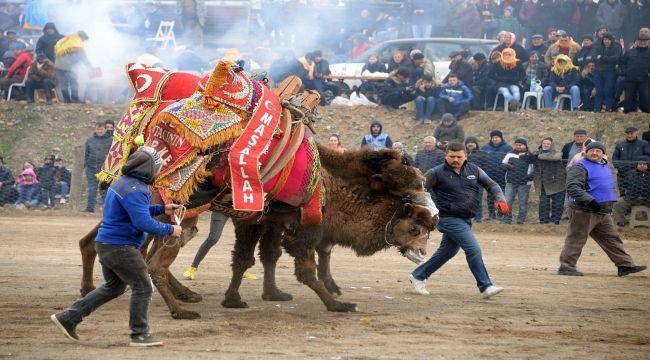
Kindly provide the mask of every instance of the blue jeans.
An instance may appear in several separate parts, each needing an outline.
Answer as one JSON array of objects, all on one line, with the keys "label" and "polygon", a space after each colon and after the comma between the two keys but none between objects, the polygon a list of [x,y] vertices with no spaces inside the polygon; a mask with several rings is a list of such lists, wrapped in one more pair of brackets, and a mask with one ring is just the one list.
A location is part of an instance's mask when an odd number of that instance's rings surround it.
[{"label": "blue jeans", "polygon": [[147,266],[141,252],[133,246],[119,246],[100,243],[96,243],[95,247],[102,270],[105,283],[88,294],[84,297],[77,300],[67,309],[63,313],[63,319],[74,324],[80,323],[83,319],[105,303],[122,295],[125,291],[128,284],[131,288],[131,296],[129,308],[129,325],[132,336],[149,333],[148,318],[148,310],[153,291],[153,285],[147,270]]},{"label": "blue jeans", "polygon": [[91,167],[86,167],[85,172],[87,179],[87,183],[88,187],[87,192],[87,203],[86,210],[94,210],[96,206],[99,181],[94,175],[102,169]]},{"label": "blue jeans", "polygon": [[[555,104],[554,105],[553,98],[554,96],[561,95],[556,93],[554,88],[550,86],[546,86],[543,91],[544,93],[544,104],[546,108],[553,108]],[[571,96],[571,104],[573,110],[577,109],[580,105],[581,99],[580,88],[575,85],[570,87],[569,92]]]},{"label": "blue jeans", "polygon": [[594,73],[593,79],[595,84],[596,92],[594,100],[594,112],[600,112],[602,108],[603,102],[605,105],[606,111],[611,112],[615,102],[615,88],[617,75],[615,71],[598,71]]},{"label": "blue jeans", "polygon": [[433,96],[423,97],[424,96],[419,96],[414,99],[415,103],[417,118],[417,120],[423,119],[430,120],[432,115],[435,108],[436,100]]},{"label": "blue jeans", "polygon": [[431,36],[431,32],[433,27],[431,24],[413,24],[412,26],[413,38],[427,38]]},{"label": "blue jeans", "polygon": [[492,285],[490,278],[483,262],[481,249],[477,239],[472,230],[472,224],[471,219],[464,219],[456,217],[440,217],[438,225],[438,230],[443,234],[441,242],[439,247],[431,257],[424,263],[418,266],[411,274],[417,279],[423,280],[428,278],[448,261],[456,255],[461,247],[465,253],[467,262],[470,269],[476,280],[479,291],[483,292],[487,288]]},{"label": "blue jeans", "polygon": [[519,206],[517,220],[517,224],[523,224],[526,220],[528,208],[527,209],[529,195],[531,186],[526,184],[522,185],[516,185],[512,183],[507,183],[505,189],[505,198],[510,210],[508,214],[504,216],[504,223],[511,223],[512,220],[513,204],[515,197],[517,197],[519,201]]},{"label": "blue jeans", "polygon": [[518,86],[516,85],[510,85],[507,87],[500,87],[499,86],[498,91],[504,98],[504,106],[507,106],[507,103],[512,100],[516,100],[519,101],[520,99],[520,91]]},{"label": "blue jeans", "polygon": [[37,184],[29,185],[25,185],[18,184],[16,187],[19,197],[15,204],[17,205],[22,204],[26,204],[31,207],[38,205],[39,201],[40,190],[40,186]]}]

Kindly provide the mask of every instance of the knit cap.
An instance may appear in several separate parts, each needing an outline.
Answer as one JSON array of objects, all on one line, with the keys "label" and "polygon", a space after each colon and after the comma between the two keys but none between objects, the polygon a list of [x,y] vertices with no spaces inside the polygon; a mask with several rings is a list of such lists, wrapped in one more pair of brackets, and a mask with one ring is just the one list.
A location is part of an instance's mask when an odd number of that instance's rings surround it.
[{"label": "knit cap", "polygon": [[592,149],[597,148],[597,149],[601,149],[604,155],[606,153],[606,149],[605,144],[599,141],[592,141],[586,146],[586,150],[587,152]]},{"label": "knit cap", "polygon": [[516,144],[518,143],[527,146],[527,139],[523,137],[519,137],[513,142]]},{"label": "knit cap", "polygon": [[490,133],[490,137],[497,136],[501,138],[502,140],[503,138],[503,133],[499,130],[492,130]]}]

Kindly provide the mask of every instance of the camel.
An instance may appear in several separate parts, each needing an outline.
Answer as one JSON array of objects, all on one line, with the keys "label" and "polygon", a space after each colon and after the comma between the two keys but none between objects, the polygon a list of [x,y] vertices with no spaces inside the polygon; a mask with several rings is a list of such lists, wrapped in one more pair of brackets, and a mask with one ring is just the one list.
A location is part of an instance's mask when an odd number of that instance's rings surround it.
[{"label": "camel", "polygon": [[[271,189],[263,189],[269,194],[262,209],[241,211],[243,195],[234,190],[224,196],[224,188],[240,188],[221,182],[228,178],[222,170],[237,166],[236,146],[248,129],[242,119],[250,122],[257,115],[250,106],[265,105],[265,114],[256,118],[263,122],[273,119],[273,96],[267,92],[263,101],[255,102],[253,95],[265,94],[263,88],[226,64],[219,63],[210,77],[202,79],[198,91],[189,97],[163,104],[154,97],[176,87],[171,84],[158,84],[150,81],[133,89],[148,96],[137,99],[123,119],[138,126],[117,138],[123,147],[114,153],[123,157],[132,148],[128,138],[136,138],[136,132],[147,134],[149,144],[163,145],[162,150],[170,160],[166,163],[195,166],[200,170],[190,174],[192,180],[178,186],[180,190],[172,191],[173,180],[177,180],[172,170],[162,171],[154,184],[171,184],[156,193],[152,200],[159,203],[174,201],[184,203],[193,214],[182,222],[183,234],[180,238],[156,237],[143,247],[153,282],[168,306],[174,319],[196,319],[200,314],[182,308],[177,300],[188,302],[200,301],[202,297],[184,286],[170,273],[169,268],[180,250],[196,233],[197,214],[209,208],[225,212],[235,219],[236,241],[233,253],[233,276],[224,304],[242,308],[237,292],[243,273],[254,261],[251,248],[259,241],[262,262],[266,269],[263,299],[278,301],[287,300],[291,297],[275,287],[274,270],[282,245],[295,260],[295,272],[298,279],[317,293],[329,311],[356,311],[356,304],[338,302],[324,283],[316,277],[315,247],[322,237],[324,227],[320,218],[321,211],[337,213],[336,204],[343,206],[355,195],[362,205],[382,204],[383,197],[391,198],[392,217],[387,219],[385,239],[400,247],[400,251],[414,258],[422,257],[426,244],[426,236],[434,227],[436,210],[430,197],[423,189],[423,176],[405,160],[400,153],[392,150],[350,152],[342,156],[324,153],[323,163],[333,169],[332,176],[320,167],[317,147],[321,149],[304,129],[310,119],[303,114],[318,103],[317,98],[302,96],[296,101],[283,102],[280,121],[270,141],[266,161],[259,166],[261,180],[278,179]],[[95,256],[94,240],[99,224],[79,241],[83,261],[82,296],[93,290],[92,273]],[[228,134],[237,138],[219,138],[208,145],[201,136],[223,136],[212,131],[215,115],[230,126]],[[312,184],[310,192],[305,194],[278,188],[277,184],[286,185],[287,179]],[[283,155],[287,150],[308,152],[314,161],[308,167]],[[131,78],[158,77],[162,80],[184,77],[166,74],[158,69]],[[245,138],[245,145],[258,144],[257,132],[264,130],[265,125],[254,125],[253,137]],[[176,160],[175,153],[194,154],[198,160]],[[321,200],[322,187],[332,186],[327,204]],[[115,170],[120,158],[106,160]],[[166,140],[174,141],[175,148],[163,147]],[[335,177],[342,178],[339,184],[330,179]],[[150,126],[146,125],[145,116],[150,116]],[[108,172],[108,176],[119,176],[114,172]],[[252,89],[251,96],[242,96]],[[154,93],[148,88],[153,88],[161,93]],[[184,120],[190,130],[184,130]],[[274,161],[282,165],[269,166]],[[337,200],[336,194],[346,195]],[[153,105],[145,103],[154,98]],[[279,155],[275,148],[285,151]],[[292,123],[292,117],[301,120]],[[288,98],[277,94],[283,101]],[[231,171],[233,177],[240,172]],[[239,198],[240,205],[233,204]]]}]

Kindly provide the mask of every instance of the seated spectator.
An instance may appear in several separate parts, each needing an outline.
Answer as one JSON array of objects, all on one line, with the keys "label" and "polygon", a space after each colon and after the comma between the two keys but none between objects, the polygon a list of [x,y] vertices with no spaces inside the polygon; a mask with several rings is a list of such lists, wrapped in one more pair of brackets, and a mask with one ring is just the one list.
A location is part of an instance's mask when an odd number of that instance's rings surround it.
[{"label": "seated spectator", "polygon": [[415,99],[414,99],[416,111],[416,119],[418,125],[425,124],[430,124],[432,115],[435,109],[437,88],[432,76],[426,73],[422,78],[417,81],[415,85]]},{"label": "seated spectator", "polygon": [[447,144],[455,142],[456,143],[463,143],[465,139],[465,135],[463,127],[456,120],[453,114],[449,113],[446,113],[442,115],[441,123],[435,128],[434,132],[434,136],[437,140],[437,147],[442,149],[446,149]]},{"label": "seated spectator", "polygon": [[414,68],[421,69],[419,77],[420,79],[424,75],[430,75],[435,78],[435,66],[433,62],[429,59],[425,57],[421,50],[417,49],[413,49],[410,53],[411,60],[414,64]]},{"label": "seated spectator", "polygon": [[15,204],[17,209],[34,208],[39,202],[39,194],[40,186],[34,168],[30,166],[23,169],[16,180],[16,186],[18,193],[18,199]]},{"label": "seated spectator", "polygon": [[342,153],[346,150],[341,143],[339,134],[331,134],[328,140],[328,147],[333,150],[337,152]]},{"label": "seated spectator", "polygon": [[557,30],[555,33],[558,39],[556,42],[550,45],[545,55],[545,60],[544,60],[547,64],[551,65],[554,58],[561,54],[567,55],[572,61],[574,61],[578,52],[581,50],[581,46],[574,41],[566,31],[562,30]]},{"label": "seated spectator", "polygon": [[536,34],[532,36],[531,41],[531,46],[526,49],[529,55],[530,56],[533,51],[536,51],[537,53],[540,57],[540,62],[544,62],[544,56],[546,53],[548,49],[548,47],[544,44],[543,37],[541,34]]},{"label": "seated spectator", "polygon": [[460,120],[462,117],[466,116],[469,112],[473,95],[470,89],[461,82],[455,74],[450,74],[448,77],[448,82],[443,85],[438,96],[437,106],[438,110],[441,114],[450,113],[454,115],[456,120]]},{"label": "seated spectator", "polygon": [[0,91],[7,91],[11,84],[21,83],[26,76],[27,70],[32,63],[32,55],[31,51],[27,51],[25,43],[21,42],[14,42],[11,46],[15,59],[12,64],[8,69],[4,78],[0,79]]},{"label": "seated spectator", "polygon": [[397,70],[402,67],[410,67],[410,59],[405,55],[404,51],[396,50],[387,65],[387,71],[391,74]]},{"label": "seated spectator", "polygon": [[35,61],[30,65],[28,77],[25,84],[25,89],[27,101],[29,103],[34,103],[34,90],[43,88],[47,106],[52,104],[52,91],[56,84],[56,70],[53,62],[48,59],[44,54],[38,54]]},{"label": "seated spectator", "polygon": [[571,97],[571,106],[574,111],[579,108],[581,99],[580,90],[580,74],[577,67],[574,66],[570,58],[563,54],[561,54],[556,57],[550,72],[548,85],[544,89],[544,100],[546,108],[553,108],[558,96],[568,93]]},{"label": "seated spectator", "polygon": [[504,99],[504,107],[507,106],[513,111],[518,109],[520,102],[521,95],[520,90],[522,83],[525,78],[525,70],[519,59],[515,55],[515,51],[509,48],[504,49],[498,62],[490,65],[488,77],[494,85],[498,93],[502,95]]},{"label": "seated spectator", "polygon": [[516,35],[511,32],[505,31],[501,31],[498,38],[501,43],[492,50],[502,52],[506,49],[511,49],[515,52],[516,58],[520,60],[521,63],[529,61],[529,56],[527,51],[521,45],[517,43],[517,39]]},{"label": "seated spectator", "polygon": [[[387,73],[387,68],[385,64],[379,60],[379,56],[376,54],[370,54],[367,61],[362,68],[361,75],[378,75]],[[376,95],[381,84],[384,80],[362,80],[362,84],[360,86],[360,90],[367,94],[371,94]],[[376,101],[378,99],[372,99]]]},{"label": "seated spectator", "polygon": [[50,155],[45,157],[43,165],[36,170],[36,174],[39,181],[41,193],[40,195],[40,199],[45,209],[49,209],[53,208],[54,204],[54,199],[55,195],[53,187],[53,179],[55,170],[54,165],[55,155]]},{"label": "seated spectator", "polygon": [[[316,90],[321,96],[321,105],[327,105],[335,95],[339,95],[339,86],[325,77],[332,74],[330,69],[329,62],[323,58],[322,52],[318,50],[313,51],[314,59],[314,85]],[[325,92],[329,91],[329,93]]]},{"label": "seated spectator", "polygon": [[[540,61],[540,56],[536,51],[532,51],[530,55],[530,60],[526,63],[522,64],[526,72],[526,76],[523,85],[526,91],[537,91],[526,86],[531,83],[531,81],[535,80],[535,83],[541,86],[546,86],[549,80],[549,66],[546,64]],[[533,106],[537,106],[534,103]]]},{"label": "seated spectator", "polygon": [[12,173],[10,169],[5,166],[3,157],[0,155],[0,207],[2,207],[6,204],[14,204],[17,198],[16,190],[13,185],[15,184],[15,180]]},{"label": "seated spectator", "polygon": [[269,75],[275,86],[279,85],[286,77],[293,75],[300,77],[303,72],[303,67],[296,57],[293,51],[289,49],[285,49],[278,53],[279,57],[273,60],[269,68]]},{"label": "seated spectator", "polygon": [[383,132],[383,126],[378,119],[374,119],[371,121],[370,132],[365,135],[364,136],[361,143],[361,148],[367,147],[376,150],[384,148],[392,148],[392,140],[389,135]]},{"label": "seated spectator", "polygon": [[408,161],[412,166],[414,164],[414,160],[402,142],[394,142],[392,146],[392,148],[400,152]]},{"label": "seated spectator", "polygon": [[54,169],[55,167],[53,178],[53,191],[55,194],[55,198],[59,198],[59,204],[65,204],[68,200],[71,181],[71,172],[65,167],[64,160],[60,158],[56,158],[54,162]]},{"label": "seated spectator", "polygon": [[15,31],[6,31],[3,37],[0,33],[0,54],[1,60],[5,68],[9,68],[15,59],[13,51],[11,48],[12,44],[18,41],[17,35]]},{"label": "seated spectator", "polygon": [[528,200],[534,174],[532,165],[531,167],[532,157],[527,145],[527,139],[520,137],[515,140],[513,150],[504,157],[501,164],[506,171],[505,177],[506,183],[505,198],[511,211],[503,217],[504,224],[510,224],[512,220],[513,208],[513,204],[516,197],[519,201],[519,209],[516,224],[523,224],[526,220],[528,208]]},{"label": "seated spectator", "polygon": [[297,60],[302,66],[301,72],[299,76],[302,81],[303,88],[307,90],[316,90],[315,77],[315,70],[314,55],[312,52],[308,52]]},{"label": "seated spectator", "polygon": [[594,76],[595,63],[592,61],[588,61],[582,69],[580,73],[580,84],[581,100],[582,104],[581,110],[586,111],[592,111],[594,107],[594,99],[596,92],[594,80],[593,76]]},{"label": "seated spectator", "polygon": [[623,186],[626,194],[617,201],[614,206],[614,220],[618,226],[625,226],[626,223],[625,216],[630,210],[632,206],[641,205],[650,206],[650,172],[648,169],[650,162],[650,157],[642,156],[636,161],[636,168],[627,172],[623,178]]},{"label": "seated spectator", "polygon": [[[473,96],[471,109],[478,110],[485,110],[486,94],[486,89],[488,81],[487,74],[488,65],[485,54],[481,53],[477,53],[473,55],[471,64],[473,68],[473,84],[470,88],[472,92]],[[479,190],[483,188],[480,186]]]},{"label": "seated spectator", "polygon": [[404,67],[400,67],[395,73],[390,75],[389,78],[384,81],[379,91],[379,96],[381,104],[386,107],[394,109],[398,109],[401,105],[409,102],[415,99],[416,95],[415,88],[409,85],[410,72],[408,68]]},{"label": "seated spectator", "polygon": [[473,83],[473,69],[470,63],[464,59],[463,54],[459,51],[455,51],[450,54],[450,63],[449,67],[450,71],[448,75],[442,80],[443,85],[444,84],[449,82],[449,74],[455,74],[459,81],[460,81],[467,86],[471,87]]}]

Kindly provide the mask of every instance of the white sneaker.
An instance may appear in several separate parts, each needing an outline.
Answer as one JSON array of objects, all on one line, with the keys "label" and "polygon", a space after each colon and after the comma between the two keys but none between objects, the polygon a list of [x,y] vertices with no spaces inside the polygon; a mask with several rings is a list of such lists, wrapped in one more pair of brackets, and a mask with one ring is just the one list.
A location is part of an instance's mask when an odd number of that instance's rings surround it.
[{"label": "white sneaker", "polygon": [[419,280],[415,278],[412,274],[409,274],[409,279],[410,281],[413,285],[416,292],[422,295],[428,295],[431,294],[427,291],[426,286],[426,281],[424,280]]},{"label": "white sneaker", "polygon": [[485,299],[489,299],[491,297],[500,293],[505,289],[501,287],[491,286],[493,285],[491,285],[482,292],[481,293],[481,298]]}]

